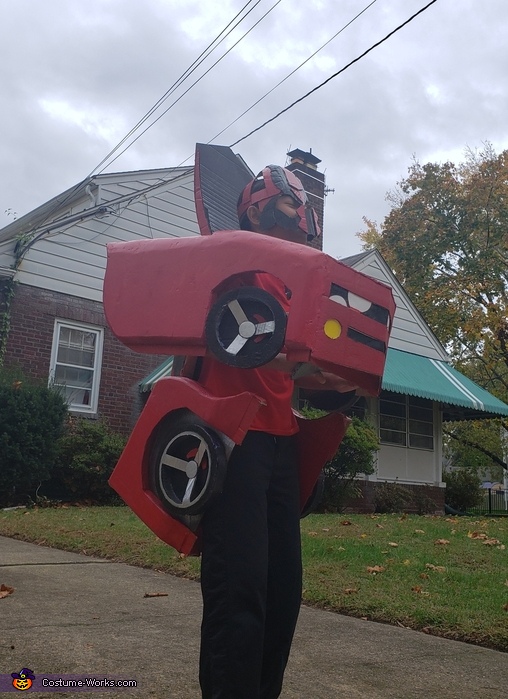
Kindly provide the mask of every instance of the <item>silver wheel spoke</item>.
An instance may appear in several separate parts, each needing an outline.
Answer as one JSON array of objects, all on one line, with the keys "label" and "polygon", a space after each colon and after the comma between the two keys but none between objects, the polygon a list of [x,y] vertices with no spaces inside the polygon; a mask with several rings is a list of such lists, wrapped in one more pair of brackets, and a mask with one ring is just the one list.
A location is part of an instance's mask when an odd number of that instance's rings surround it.
[{"label": "silver wheel spoke", "polygon": [[189,479],[186,488],[184,495],[182,499],[182,504],[189,504],[191,500],[192,491],[196,480],[196,477]]},{"label": "silver wheel spoke", "polygon": [[238,334],[236,337],[226,349],[225,347],[225,351],[233,355],[237,355],[240,350],[241,350],[248,340],[250,338],[245,338]]},{"label": "silver wheel spoke", "polygon": [[188,464],[188,462],[175,456],[167,454],[164,454],[161,460],[162,464],[181,471],[186,472]]},{"label": "silver wheel spoke", "polygon": [[238,300],[234,299],[228,303],[228,307],[233,315],[239,326],[243,322],[248,322],[248,318],[242,308]]},{"label": "silver wheel spoke", "polygon": [[199,469],[207,448],[206,446],[206,442],[202,439],[201,440],[195,458],[194,456],[194,461],[196,462],[198,469]]},{"label": "silver wheel spoke", "polygon": [[259,335],[267,333],[273,333],[275,330],[275,321],[268,321],[266,322],[258,323],[255,327],[255,335]]}]

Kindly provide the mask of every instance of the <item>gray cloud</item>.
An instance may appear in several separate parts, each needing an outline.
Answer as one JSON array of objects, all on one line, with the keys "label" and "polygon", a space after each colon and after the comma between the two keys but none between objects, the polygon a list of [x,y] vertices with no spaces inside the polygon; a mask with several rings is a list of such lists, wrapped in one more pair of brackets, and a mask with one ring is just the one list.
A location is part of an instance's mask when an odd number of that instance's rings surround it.
[{"label": "gray cloud", "polygon": [[[414,154],[420,160],[458,158],[466,146],[477,147],[489,139],[498,150],[508,147],[506,126],[508,49],[506,39],[508,9],[504,0],[478,4],[472,0],[440,0],[423,15],[325,87],[235,148],[256,171],[268,162],[284,162],[288,148],[311,149],[322,161],[329,187],[336,190],[327,197],[325,249],[333,255],[351,255],[361,248],[354,234],[362,228],[362,215],[381,221],[388,211],[385,194],[406,172]],[[3,108],[0,113],[0,226],[12,220],[2,213],[9,207],[21,215],[85,177],[177,78],[243,5],[241,0],[224,0],[220,5],[211,0],[90,0],[85,4],[75,0],[4,0],[0,10]],[[111,167],[110,171],[174,166],[193,153],[195,142],[209,140],[281,79],[368,3],[357,1],[312,0],[303,9],[284,1],[235,49]],[[320,58],[299,71],[216,141],[227,145],[246,134],[345,65],[423,5],[425,0],[379,0],[320,54]],[[259,18],[271,5],[265,0],[250,16]]]}]

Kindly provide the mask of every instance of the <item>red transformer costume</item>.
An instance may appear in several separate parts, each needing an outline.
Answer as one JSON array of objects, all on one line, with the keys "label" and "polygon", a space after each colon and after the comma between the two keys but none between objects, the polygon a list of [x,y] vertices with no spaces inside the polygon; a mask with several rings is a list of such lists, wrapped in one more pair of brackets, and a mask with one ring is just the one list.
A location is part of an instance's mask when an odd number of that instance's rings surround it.
[{"label": "red transformer costume", "polygon": [[[202,237],[149,240],[108,245],[108,260],[104,286],[104,306],[109,325],[121,342],[137,352],[200,357],[208,353],[225,364],[241,368],[261,367],[283,351],[290,362],[302,363],[303,371],[314,367],[340,376],[374,396],[379,393],[390,329],[395,309],[391,289],[314,249],[243,230],[233,230],[235,218],[227,230],[217,230],[206,189],[212,187],[202,172],[202,156],[211,154],[202,147],[196,160],[196,201]],[[261,403],[251,392],[225,398],[213,397],[192,379],[171,376],[156,383],[109,482],[134,512],[164,541],[186,555],[199,553],[199,520],[205,506],[220,486],[233,445],[241,443]],[[334,455],[346,430],[349,419],[336,412],[318,420],[299,419],[298,444],[302,509],[310,496],[324,464]],[[259,271],[277,278],[291,293],[290,311],[287,315],[276,299],[263,289],[241,285],[244,277],[250,278]],[[302,203],[298,224],[310,237],[317,233],[315,214],[305,206],[305,192],[295,192],[291,181],[279,184],[277,167],[262,175],[284,193],[283,186],[291,186],[291,195]],[[257,196],[268,227],[273,216],[269,202],[277,194],[267,187]],[[252,175],[244,172],[240,181],[236,172],[231,204]]]}]

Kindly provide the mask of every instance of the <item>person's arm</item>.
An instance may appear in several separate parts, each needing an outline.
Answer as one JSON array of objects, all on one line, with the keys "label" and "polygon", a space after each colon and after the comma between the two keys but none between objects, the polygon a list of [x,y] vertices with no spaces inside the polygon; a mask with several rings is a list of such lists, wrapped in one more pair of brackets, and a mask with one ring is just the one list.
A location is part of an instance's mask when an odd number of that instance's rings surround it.
[{"label": "person's arm", "polygon": [[294,379],[295,385],[299,387],[314,390],[320,390],[344,392],[355,391],[357,387],[341,377],[331,373],[322,371],[317,367],[313,367],[306,365],[307,372],[304,376],[293,375],[298,373],[301,363],[292,362],[287,360],[285,354],[280,354],[270,362],[259,368],[262,369],[275,370],[291,375]]}]

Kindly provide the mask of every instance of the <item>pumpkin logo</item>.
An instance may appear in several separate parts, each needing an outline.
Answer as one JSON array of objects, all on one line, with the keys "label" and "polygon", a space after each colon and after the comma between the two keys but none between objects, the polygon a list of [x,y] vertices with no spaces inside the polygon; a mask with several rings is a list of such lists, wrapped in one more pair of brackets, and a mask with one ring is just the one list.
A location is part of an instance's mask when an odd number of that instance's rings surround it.
[{"label": "pumpkin logo", "polygon": [[32,670],[28,668],[24,668],[18,673],[10,673],[13,679],[12,683],[15,689],[22,691],[30,689],[32,685],[35,678]]}]

